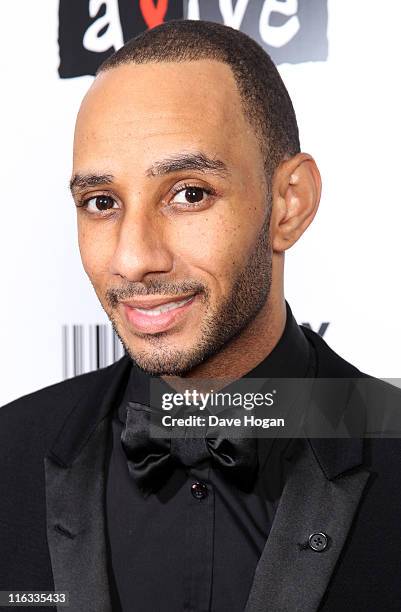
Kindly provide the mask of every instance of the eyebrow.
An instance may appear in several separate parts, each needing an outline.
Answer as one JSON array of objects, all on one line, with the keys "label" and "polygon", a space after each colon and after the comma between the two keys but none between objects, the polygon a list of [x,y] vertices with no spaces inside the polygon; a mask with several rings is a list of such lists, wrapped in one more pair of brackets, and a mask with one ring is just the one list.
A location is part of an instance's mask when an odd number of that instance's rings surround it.
[{"label": "eyebrow", "polygon": [[111,184],[114,178],[113,175],[107,174],[89,174],[83,175],[79,174],[75,174],[72,178],[69,184],[70,189],[73,194],[76,191],[90,187],[94,187],[105,184]]},{"label": "eyebrow", "polygon": [[[228,167],[222,160],[210,157],[201,152],[185,153],[172,156],[162,160],[154,162],[151,167],[146,170],[145,175],[149,177],[163,176],[172,173],[184,170],[194,170],[205,173],[210,173],[226,177],[229,173]],[[114,180],[114,176],[110,174],[75,174],[71,180],[69,186],[72,193],[91,187],[108,184],[112,184]]]},{"label": "eyebrow", "polygon": [[225,177],[229,172],[227,166],[223,161],[216,158],[212,158],[201,152],[196,152],[192,153],[182,153],[154,163],[145,173],[148,177],[160,176],[183,170],[194,170],[206,173],[208,172],[220,175]]}]

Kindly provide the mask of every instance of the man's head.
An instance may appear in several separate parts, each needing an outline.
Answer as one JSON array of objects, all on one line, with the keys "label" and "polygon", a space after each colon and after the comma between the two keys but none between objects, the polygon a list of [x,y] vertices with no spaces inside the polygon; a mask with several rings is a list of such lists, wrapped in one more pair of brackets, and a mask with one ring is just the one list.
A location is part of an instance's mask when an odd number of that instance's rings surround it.
[{"label": "man's head", "polygon": [[[282,263],[284,250],[296,241],[315,215],[319,192],[318,175],[311,157],[300,154],[297,125],[290,98],[272,61],[256,43],[236,30],[210,22],[180,21],[163,24],[130,41],[103,64],[79,111],[75,136],[72,188],[78,209],[79,242],[83,264],[101,302],[123,344],[139,366],[152,374],[184,375],[222,349],[278,302],[282,291]],[[175,300],[161,309],[148,309],[168,300]],[[186,304],[175,303],[195,294]]]},{"label": "man's head", "polygon": [[[278,163],[285,157],[293,156],[300,151],[300,147],[297,122],[292,103],[284,84],[274,64],[268,55],[256,42],[246,35],[234,29],[212,22],[188,20],[184,21],[170,21],[156,28],[149,30],[129,42],[105,61],[98,70],[97,74],[116,67],[133,63],[139,64],[151,62],[188,62],[200,60],[215,60],[224,63],[230,68],[240,95],[242,110],[248,121],[252,126],[260,144],[267,174],[270,178]],[[188,91],[192,95],[201,95],[206,92],[197,91],[196,72],[194,70],[193,81],[187,83]]]}]

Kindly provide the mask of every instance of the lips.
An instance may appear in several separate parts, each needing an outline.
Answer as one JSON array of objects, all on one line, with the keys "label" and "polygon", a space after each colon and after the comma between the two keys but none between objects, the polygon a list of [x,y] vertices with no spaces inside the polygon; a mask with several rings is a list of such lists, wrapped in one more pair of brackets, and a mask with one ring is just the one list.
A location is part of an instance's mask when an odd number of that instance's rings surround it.
[{"label": "lips", "polygon": [[137,300],[123,303],[123,309],[126,321],[138,331],[149,333],[154,333],[164,331],[172,327],[177,321],[182,319],[189,311],[197,300],[197,294],[193,294],[177,300],[177,297],[165,299],[155,298],[151,300]]},{"label": "lips", "polygon": [[164,312],[167,312],[182,306],[192,298],[193,296],[187,298],[179,301],[174,301],[161,304],[153,308],[143,308],[135,307],[135,311],[136,310],[145,314],[149,316],[157,316]]},{"label": "lips", "polygon": [[148,310],[163,306],[170,303],[175,302],[180,302],[190,298],[196,294],[193,293],[182,296],[163,297],[153,296],[155,297],[149,296],[142,298],[137,298],[130,300],[124,301],[123,303],[133,308],[139,308]]}]

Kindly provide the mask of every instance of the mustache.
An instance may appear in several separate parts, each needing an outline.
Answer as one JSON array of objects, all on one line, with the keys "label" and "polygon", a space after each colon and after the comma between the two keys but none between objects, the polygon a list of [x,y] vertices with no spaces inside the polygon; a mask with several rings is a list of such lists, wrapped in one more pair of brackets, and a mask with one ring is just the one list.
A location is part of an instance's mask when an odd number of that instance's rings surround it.
[{"label": "mustache", "polygon": [[126,300],[137,296],[154,295],[162,296],[167,295],[167,296],[180,295],[190,293],[204,293],[208,295],[207,287],[200,282],[190,280],[184,281],[179,284],[175,283],[154,280],[148,282],[146,286],[142,283],[125,283],[119,287],[113,287],[106,290],[105,294],[105,298],[110,308],[116,308],[118,304],[121,300]]}]

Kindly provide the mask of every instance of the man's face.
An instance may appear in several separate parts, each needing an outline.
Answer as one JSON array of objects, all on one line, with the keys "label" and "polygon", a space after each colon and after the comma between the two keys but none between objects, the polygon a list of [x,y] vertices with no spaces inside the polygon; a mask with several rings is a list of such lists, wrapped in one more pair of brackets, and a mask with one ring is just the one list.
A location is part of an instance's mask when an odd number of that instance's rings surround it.
[{"label": "man's face", "polygon": [[128,352],[141,368],[153,375],[183,375],[218,351],[250,323],[266,302],[271,282],[271,255],[266,214],[269,198],[261,151],[256,135],[244,116],[238,91],[230,68],[221,62],[202,60],[180,63],[153,63],[121,66],[101,74],[95,81],[84,100],[78,116],[74,143],[73,194],[77,205],[79,244],[83,264],[104,309]]}]

